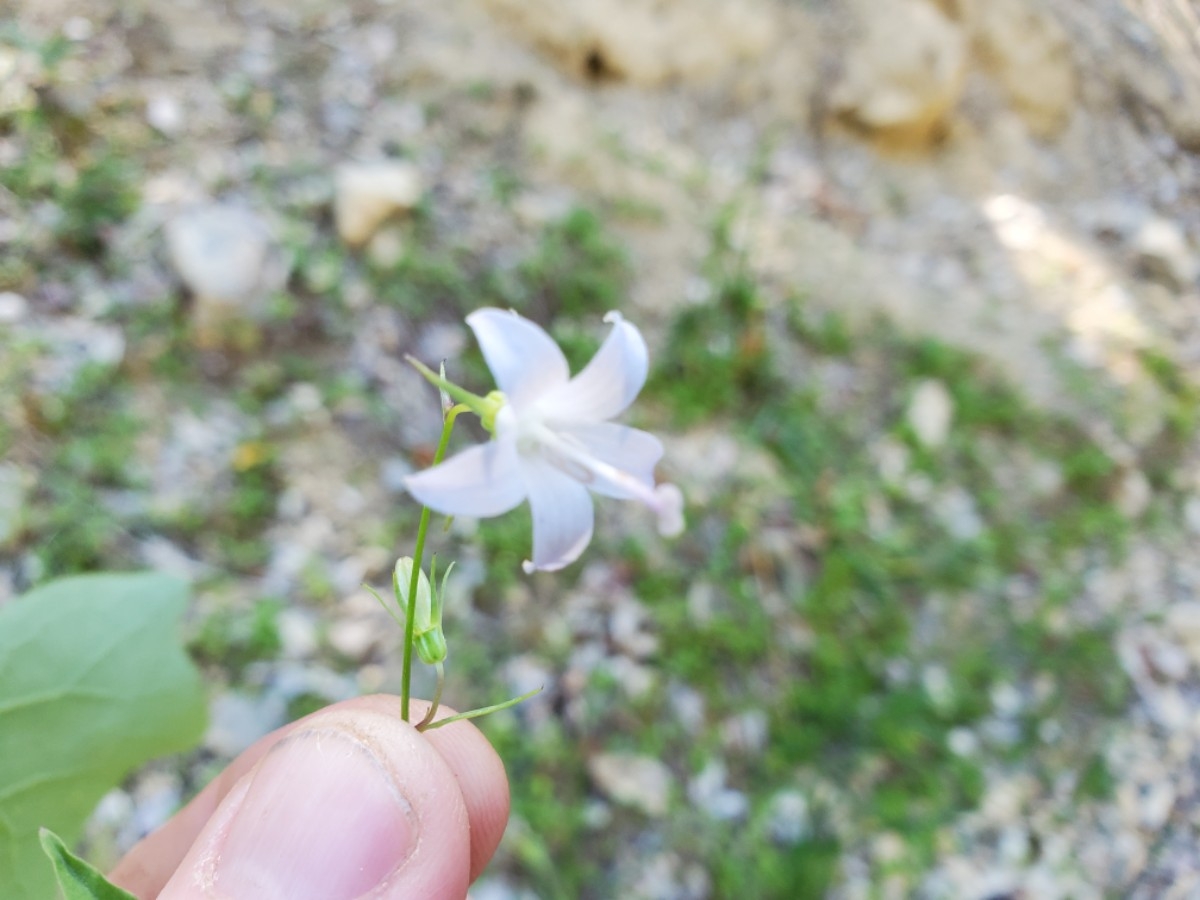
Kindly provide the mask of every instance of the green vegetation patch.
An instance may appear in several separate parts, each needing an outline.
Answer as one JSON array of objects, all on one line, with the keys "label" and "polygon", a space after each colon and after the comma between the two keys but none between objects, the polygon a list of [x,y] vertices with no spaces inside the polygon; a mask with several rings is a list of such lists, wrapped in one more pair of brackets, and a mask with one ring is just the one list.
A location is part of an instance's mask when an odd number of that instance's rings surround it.
[{"label": "green vegetation patch", "polygon": [[[750,803],[745,819],[697,823],[695,807],[681,803],[667,818],[668,845],[682,864],[700,864],[721,896],[820,897],[832,884],[842,849],[885,831],[902,836],[903,852],[888,871],[918,873],[933,859],[942,829],[981,800],[985,769],[1021,761],[1035,772],[1078,770],[1081,796],[1102,796],[1111,780],[1098,753],[1102,723],[1124,707],[1130,689],[1112,650],[1112,621],[1072,617],[1088,564],[1119,560],[1133,527],[1113,502],[1124,471],[1076,422],[1034,407],[977,357],[935,341],[904,339],[882,325],[856,334],[835,316],[816,314],[795,298],[782,309],[765,303],[753,278],[738,266],[713,265],[711,297],[675,317],[645,396],[678,428],[716,424],[751,455],[765,453],[778,473],[768,484],[747,485],[741,472],[731,471],[716,496],[690,510],[689,530],[666,560],[627,542],[620,549],[629,585],[653,611],[661,646],[653,661],[665,680],[635,702],[601,681],[588,684],[579,702],[592,712],[570,729],[551,723],[545,745],[494,733],[515,771],[552,782],[554,790],[515,792],[515,810],[530,827],[519,856],[527,877],[548,896],[604,896],[613,886],[640,816],[619,808],[611,825],[598,830],[577,812],[592,791],[580,755],[555,751],[565,739],[580,747],[638,751],[668,762],[677,783],[686,785],[713,756],[725,760],[728,784],[746,793]],[[927,448],[914,433],[906,413],[915,388],[930,379],[946,387],[955,412],[945,444]],[[715,734],[719,721],[748,709],[767,713],[769,739],[758,756],[730,755]],[[784,843],[769,834],[771,799],[786,785],[805,792],[816,810],[804,836]],[[482,531],[498,584],[523,551],[524,530],[499,521]],[[1195,399],[1169,371],[1161,378],[1179,403],[1175,439],[1155,448],[1169,468],[1194,430]],[[672,718],[668,684],[687,684],[704,698],[707,727],[691,735]],[[886,474],[878,453],[885,444],[903,454],[902,472]],[[836,785],[836,811],[814,800],[816,783]],[[1030,487],[1023,465],[1050,472],[1046,486]],[[948,495],[970,506],[957,523],[946,511]],[[1063,737],[1046,746],[1045,724],[1061,725]]]},{"label": "green vegetation patch", "polygon": [[0,187],[28,227],[0,248],[0,290],[21,290],[29,288],[40,271],[53,267],[62,253],[86,260],[98,260],[106,249],[109,230],[134,212],[139,202],[137,171],[120,145],[92,125],[103,118],[94,111],[80,112],[65,98],[71,88],[60,80],[61,64],[73,53],[70,43],[59,37],[37,44],[11,28],[0,32],[0,53],[15,61],[8,104],[0,108],[0,134],[12,159],[0,166]]}]

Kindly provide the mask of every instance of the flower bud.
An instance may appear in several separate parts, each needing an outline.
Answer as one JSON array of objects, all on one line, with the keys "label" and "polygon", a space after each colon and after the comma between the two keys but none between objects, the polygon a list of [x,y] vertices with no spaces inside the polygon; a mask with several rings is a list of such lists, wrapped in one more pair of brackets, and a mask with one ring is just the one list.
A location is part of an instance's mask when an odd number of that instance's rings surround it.
[{"label": "flower bud", "polygon": [[[424,571],[419,571],[416,592],[416,605],[413,614],[413,633],[414,649],[423,663],[432,664],[443,661],[447,654],[447,646],[441,627],[442,604],[439,590],[436,594]],[[396,562],[393,579],[396,600],[407,617],[408,611],[408,596],[412,581],[414,560],[410,557],[403,557]],[[442,590],[449,573],[449,567],[443,577]]]},{"label": "flower bud", "polygon": [[[432,625],[432,594],[430,581],[422,570],[418,575],[416,594],[416,609],[414,615],[414,634],[419,634],[429,629]],[[393,581],[396,598],[399,606],[407,615],[409,606],[408,595],[411,586],[414,560],[410,557],[403,557],[396,562]]]}]

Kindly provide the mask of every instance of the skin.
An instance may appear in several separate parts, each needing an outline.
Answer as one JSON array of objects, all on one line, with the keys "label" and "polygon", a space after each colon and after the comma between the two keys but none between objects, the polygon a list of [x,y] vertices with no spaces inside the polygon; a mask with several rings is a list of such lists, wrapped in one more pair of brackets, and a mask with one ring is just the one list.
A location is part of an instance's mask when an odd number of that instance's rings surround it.
[{"label": "skin", "polygon": [[[477,878],[493,855],[504,832],[509,812],[509,789],[502,762],[484,736],[468,721],[421,733],[399,718],[399,697],[376,695],[338,703],[273,732],[252,745],[170,821],[136,845],[110,874],[111,880],[140,898],[233,898],[220,890],[221,878],[203,877],[221,855],[222,841],[234,829],[246,794],[269,779],[261,773],[271,771],[276,782],[282,777],[287,791],[301,791],[312,775],[297,777],[295,789],[287,779],[287,749],[298,746],[321,753],[328,747],[352,749],[343,755],[355,757],[358,746],[365,746],[403,797],[415,848],[377,888],[360,894],[364,897],[464,897],[469,883]],[[347,796],[329,812],[331,819],[352,815],[357,799]],[[423,701],[412,701],[412,719],[419,721],[429,706]],[[323,817],[318,811],[303,825],[319,834]],[[438,719],[454,715],[453,709],[441,708]],[[363,798],[374,803],[379,791]],[[344,828],[336,833],[346,840]]]}]

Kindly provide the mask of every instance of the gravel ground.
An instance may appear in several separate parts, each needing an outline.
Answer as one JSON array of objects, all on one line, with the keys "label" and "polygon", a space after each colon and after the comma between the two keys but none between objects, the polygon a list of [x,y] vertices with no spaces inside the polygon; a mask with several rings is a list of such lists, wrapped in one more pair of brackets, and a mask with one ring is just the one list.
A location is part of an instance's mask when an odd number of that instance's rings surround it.
[{"label": "gravel ground", "polygon": [[[212,686],[212,729],[195,755],[150,766],[107,797],[89,827],[90,855],[112,860],[258,736],[316,705],[399,684],[392,623],[360,585],[384,584],[417,519],[401,479],[430,460],[439,427],[437,402],[403,357],[458,360],[465,385],[485,379],[460,317],[478,305],[512,305],[550,326],[576,364],[600,336],[599,313],[618,306],[643,328],[660,367],[634,420],[666,435],[664,476],[684,487],[693,528],[679,545],[661,541],[639,510],[602,506],[593,551],[562,579],[519,574],[528,527],[456,521],[445,538],[458,562],[449,601],[452,703],[461,706],[546,684],[546,693],[488,726],[514,776],[515,821],[475,897],[588,896],[1075,897],[1200,895],[1200,567],[1193,549],[1200,526],[1200,66],[1200,25],[1185,0],[856,2],[582,0],[567,10],[545,0],[170,3],[17,2],[15,25],[0,36],[0,602],[43,579],[83,568],[145,566],[182,573],[196,586],[187,637]],[[853,603],[825,622],[812,604],[838,550],[843,495],[863,521],[844,532],[873,547],[907,546],[922,573],[959,547],[979,575],[905,580],[902,625],[886,625],[856,665],[876,680],[858,713],[918,694],[934,737],[912,765],[795,699],[790,684],[816,676],[825,629],[838,646],[856,639]],[[885,805],[895,768],[954,785],[912,832]],[[1063,511],[1080,535],[1007,557],[988,540],[1005,515],[1037,535]],[[836,433],[858,474],[808,478],[804,454]],[[812,425],[792,434],[790,396],[812,398]],[[749,650],[715,625],[729,621],[765,636]],[[955,642],[972,643],[978,680],[956,667]],[[1080,474],[1081,447],[1100,455],[1102,475]],[[937,790],[903,794],[913,817]],[[562,815],[566,847],[544,833]]]}]

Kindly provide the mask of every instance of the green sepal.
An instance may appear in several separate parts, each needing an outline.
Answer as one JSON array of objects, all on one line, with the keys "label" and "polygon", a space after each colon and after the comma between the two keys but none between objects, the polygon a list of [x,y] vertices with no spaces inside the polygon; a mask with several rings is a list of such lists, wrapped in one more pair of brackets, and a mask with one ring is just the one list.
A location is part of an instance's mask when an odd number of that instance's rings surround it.
[{"label": "green sepal", "polygon": [[446,660],[448,649],[444,634],[440,628],[436,628],[417,636],[414,640],[415,650],[419,658],[423,663],[431,665]]}]

